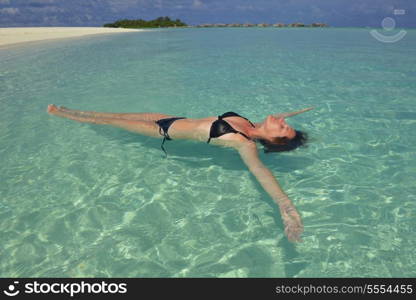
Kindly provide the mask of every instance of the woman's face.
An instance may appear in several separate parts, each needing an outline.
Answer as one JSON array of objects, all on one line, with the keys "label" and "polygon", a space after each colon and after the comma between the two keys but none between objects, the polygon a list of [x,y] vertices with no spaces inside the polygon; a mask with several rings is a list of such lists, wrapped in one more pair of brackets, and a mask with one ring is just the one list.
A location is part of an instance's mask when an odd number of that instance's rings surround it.
[{"label": "woman's face", "polygon": [[269,115],[266,119],[264,125],[266,133],[268,134],[270,139],[279,138],[286,138],[290,139],[295,138],[296,134],[295,130],[286,123],[284,118],[277,118],[271,115]]}]

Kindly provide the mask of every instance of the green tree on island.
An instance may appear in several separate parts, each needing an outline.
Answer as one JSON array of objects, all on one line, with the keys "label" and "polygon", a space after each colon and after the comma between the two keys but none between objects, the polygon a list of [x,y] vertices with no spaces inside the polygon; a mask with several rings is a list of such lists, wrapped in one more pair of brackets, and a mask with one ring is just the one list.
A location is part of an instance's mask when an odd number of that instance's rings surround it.
[{"label": "green tree on island", "polygon": [[148,21],[146,21],[142,19],[131,20],[127,19],[119,20],[113,23],[108,23],[103,25],[104,27],[121,28],[147,28],[170,27],[179,27],[186,26],[188,25],[178,19],[172,21],[169,17],[165,16],[167,17],[160,17],[156,19]]}]

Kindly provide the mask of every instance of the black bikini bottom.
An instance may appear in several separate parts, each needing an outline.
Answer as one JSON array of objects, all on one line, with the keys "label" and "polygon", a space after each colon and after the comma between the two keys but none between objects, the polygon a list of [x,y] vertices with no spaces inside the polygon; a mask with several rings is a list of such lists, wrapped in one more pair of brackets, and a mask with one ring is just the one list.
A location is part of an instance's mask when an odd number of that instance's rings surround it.
[{"label": "black bikini bottom", "polygon": [[171,118],[164,118],[154,122],[159,125],[159,133],[164,136],[163,143],[162,141],[161,148],[165,153],[167,157],[167,153],[164,147],[165,140],[171,140],[170,135],[169,137],[168,130],[170,126],[171,126],[174,121],[181,119],[185,119],[185,117],[175,117]]}]

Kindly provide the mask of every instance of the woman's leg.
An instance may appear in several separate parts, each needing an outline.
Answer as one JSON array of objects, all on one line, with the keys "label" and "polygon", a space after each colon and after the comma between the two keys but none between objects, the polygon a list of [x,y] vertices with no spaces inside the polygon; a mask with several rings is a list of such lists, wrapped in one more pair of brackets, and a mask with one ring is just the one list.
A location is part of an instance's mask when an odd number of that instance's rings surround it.
[{"label": "woman's leg", "polygon": [[90,117],[95,117],[95,118],[99,117],[119,119],[129,120],[150,121],[156,121],[160,119],[173,117],[175,116],[157,113],[106,113],[91,111],[86,111],[74,110],[66,108],[67,107],[60,106],[59,109],[60,110],[67,113],[74,114],[81,116]]},{"label": "woman's leg", "polygon": [[163,138],[162,137],[159,132],[159,126],[155,122],[151,121],[129,120],[103,117],[99,117],[83,116],[70,113],[52,104],[48,106],[47,112],[50,114],[80,122],[87,123],[100,124],[109,125],[117,127],[148,136]]}]

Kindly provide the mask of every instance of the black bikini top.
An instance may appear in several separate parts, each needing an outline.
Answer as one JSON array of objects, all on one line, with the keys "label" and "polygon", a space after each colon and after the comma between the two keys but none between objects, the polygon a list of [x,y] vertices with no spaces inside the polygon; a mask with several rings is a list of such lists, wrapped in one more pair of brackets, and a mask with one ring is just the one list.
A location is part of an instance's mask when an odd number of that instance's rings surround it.
[{"label": "black bikini top", "polygon": [[249,140],[251,139],[245,134],[241,132],[236,130],[228,123],[224,120],[223,119],[227,117],[231,117],[235,116],[240,117],[246,120],[254,127],[255,127],[253,123],[248,120],[247,118],[243,117],[236,113],[232,112],[227,112],[218,117],[218,119],[212,123],[212,125],[210,129],[210,134],[209,138],[207,142],[208,143],[210,142],[211,138],[217,138],[227,133],[237,133],[242,135]]}]

